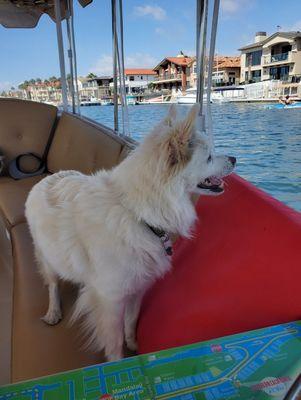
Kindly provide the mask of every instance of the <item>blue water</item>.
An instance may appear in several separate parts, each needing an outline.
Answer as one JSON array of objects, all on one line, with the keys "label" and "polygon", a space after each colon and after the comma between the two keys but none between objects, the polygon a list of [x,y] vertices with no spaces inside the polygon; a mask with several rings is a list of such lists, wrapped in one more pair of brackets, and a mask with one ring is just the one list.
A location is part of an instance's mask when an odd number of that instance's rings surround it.
[{"label": "blue water", "polygon": [[[238,160],[236,172],[248,180],[269,193],[279,200],[297,210],[301,211],[301,109],[266,109],[264,105],[256,104],[227,104],[213,104],[213,124],[217,152],[236,156]],[[168,109],[168,105],[129,106],[130,126],[132,135],[135,139],[139,140],[148,133],[153,126],[164,117]],[[108,106],[82,107],[82,114],[113,128],[113,106]],[[179,106],[179,112],[185,113],[191,106]]]}]

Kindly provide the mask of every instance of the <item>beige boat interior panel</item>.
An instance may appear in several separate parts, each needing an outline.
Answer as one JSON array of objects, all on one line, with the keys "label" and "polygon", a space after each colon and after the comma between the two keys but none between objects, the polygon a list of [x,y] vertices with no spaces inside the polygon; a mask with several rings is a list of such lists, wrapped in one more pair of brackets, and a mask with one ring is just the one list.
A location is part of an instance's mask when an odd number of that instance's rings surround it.
[{"label": "beige boat interior panel", "polygon": [[[67,284],[62,284],[61,289],[64,318],[57,326],[47,326],[40,318],[46,313],[48,302],[48,292],[38,272],[33,251],[32,241],[24,215],[24,206],[29,190],[46,175],[16,181],[7,176],[0,176],[0,214],[3,218],[0,222],[0,316],[1,320],[0,341],[0,384],[19,381],[98,363],[104,361],[103,354],[96,354],[84,349],[84,340],[78,323],[70,327],[69,319],[78,289]],[[135,145],[131,140],[120,138],[109,129],[84,118],[63,112],[56,125],[57,111],[55,107],[29,101],[0,99],[0,148],[9,160],[24,152],[35,152],[42,155],[50,134],[55,126],[54,138],[49,150],[47,162],[51,172],[67,169],[75,169],[87,174],[103,168],[110,168],[119,163]]]},{"label": "beige boat interior panel", "polygon": [[0,318],[1,322],[0,335],[0,385],[11,381],[11,348],[12,326],[13,293],[13,265],[12,250],[9,231],[6,228],[3,219],[0,223]]},{"label": "beige boat interior panel", "polygon": [[25,222],[24,208],[25,202],[27,198],[29,192],[33,186],[48,174],[42,174],[44,175],[37,176],[15,181],[9,177],[1,177],[0,182],[0,209],[2,214],[4,218],[7,223],[7,228],[10,229],[10,227],[15,225],[19,223]]},{"label": "beige boat interior panel", "polygon": [[16,99],[8,99],[2,98],[0,101],[0,150],[5,156],[5,164],[20,155],[29,152],[33,152],[42,157],[47,142],[57,117],[57,108],[53,106],[35,102]]},{"label": "beige boat interior panel", "polygon": [[96,125],[71,114],[63,113],[59,121],[49,153],[47,163],[49,171],[53,173],[62,170],[78,170],[84,173],[89,173],[94,172],[101,168],[109,169],[118,163],[124,143],[119,137],[113,138],[106,128],[101,129]]},{"label": "beige boat interior panel", "polygon": [[[53,21],[55,21],[55,16],[54,1],[52,0],[13,0],[0,0],[0,24],[7,28],[34,28],[38,24],[40,17],[44,14],[48,14]],[[67,8],[66,0],[61,0],[61,13],[62,19],[66,18]],[[78,2],[84,7],[91,3],[94,0],[79,0]]]}]

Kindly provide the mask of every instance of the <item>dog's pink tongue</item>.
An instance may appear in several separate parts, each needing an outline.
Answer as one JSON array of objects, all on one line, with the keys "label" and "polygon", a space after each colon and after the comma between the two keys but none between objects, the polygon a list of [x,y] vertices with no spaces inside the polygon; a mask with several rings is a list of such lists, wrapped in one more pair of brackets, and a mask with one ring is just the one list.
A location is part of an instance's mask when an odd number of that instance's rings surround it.
[{"label": "dog's pink tongue", "polygon": [[209,178],[211,184],[214,185],[221,185],[222,181],[223,180],[215,176],[213,176]]}]

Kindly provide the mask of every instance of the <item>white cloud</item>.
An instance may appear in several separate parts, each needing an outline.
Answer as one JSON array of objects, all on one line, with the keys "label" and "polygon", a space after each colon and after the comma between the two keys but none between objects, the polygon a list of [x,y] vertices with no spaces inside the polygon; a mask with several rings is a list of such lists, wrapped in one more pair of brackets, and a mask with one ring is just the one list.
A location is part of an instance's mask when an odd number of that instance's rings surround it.
[{"label": "white cloud", "polygon": [[[152,68],[157,65],[158,61],[159,60],[147,53],[142,53],[139,52],[125,56],[125,68]],[[112,59],[112,55],[107,54],[103,54],[89,70],[89,71],[99,75],[111,75],[113,69],[112,67],[113,63]]]},{"label": "white cloud", "polygon": [[160,27],[156,27],[155,29],[155,33],[159,35],[165,35],[166,32],[165,29],[164,29]]},{"label": "white cloud", "polygon": [[112,75],[113,66],[112,68],[113,63],[112,59],[112,55],[107,54],[103,54],[95,63],[95,64],[91,66],[88,72],[88,73],[92,72],[99,75]]},{"label": "white cloud", "polygon": [[2,81],[2,83],[0,80],[0,91],[3,92],[1,91],[6,91],[10,89],[11,87],[15,87],[15,85],[14,85],[10,82],[6,81]]},{"label": "white cloud", "polygon": [[224,13],[229,14],[235,14],[248,5],[248,0],[221,0],[221,9]]},{"label": "white cloud", "polygon": [[146,16],[150,16],[156,20],[161,21],[165,19],[166,17],[166,12],[162,7],[155,5],[146,5],[142,6],[138,6],[134,7],[134,15],[141,17]]},{"label": "white cloud", "polygon": [[291,26],[287,29],[279,29],[282,31],[301,31],[301,20],[296,21],[292,26]]},{"label": "white cloud", "polygon": [[160,27],[156,27],[155,30],[155,34],[156,34],[163,37],[165,41],[171,41],[174,45],[175,40],[181,40],[187,29],[186,28],[185,24],[179,23],[181,22],[177,22],[175,23],[170,23],[167,28]]}]

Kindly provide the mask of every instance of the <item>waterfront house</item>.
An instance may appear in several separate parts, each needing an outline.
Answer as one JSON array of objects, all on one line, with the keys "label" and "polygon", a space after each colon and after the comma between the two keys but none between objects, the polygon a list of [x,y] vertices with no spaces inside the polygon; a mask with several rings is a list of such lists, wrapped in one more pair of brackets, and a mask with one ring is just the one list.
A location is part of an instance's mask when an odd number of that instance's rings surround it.
[{"label": "waterfront house", "polygon": [[86,77],[80,77],[78,81],[79,93],[81,101],[85,101],[93,99],[100,99],[107,98],[111,96],[111,91],[110,84],[113,80],[112,76],[98,76],[91,74]]},{"label": "waterfront house", "polygon": [[[240,57],[234,56],[214,56],[214,62],[212,76],[212,86],[230,86],[239,84],[240,74]],[[192,87],[196,87],[197,74],[196,71],[196,60],[193,56],[191,61],[188,65],[187,72],[187,88]]]},{"label": "waterfront house", "polygon": [[[144,68],[129,68],[125,70],[125,84],[126,94],[142,94],[150,88],[152,83],[155,80],[156,74],[155,70]],[[110,84],[111,91],[113,92],[113,88],[114,84],[112,81]],[[119,91],[119,78],[117,83]]]},{"label": "waterfront house", "polygon": [[296,31],[290,32],[277,32],[269,36],[264,32],[257,32],[254,43],[250,44],[239,49],[241,52],[241,68],[240,83],[250,83],[268,80],[277,80],[289,82],[299,82],[301,75],[301,32]]},{"label": "waterfront house", "polygon": [[[212,78],[212,86],[225,86],[238,85],[240,78],[240,56],[215,56],[214,61],[213,71]],[[196,67],[196,59],[194,56],[191,61],[188,65],[187,72],[187,88],[192,87],[196,87],[197,74]]]},{"label": "waterfront house", "polygon": [[128,93],[142,93],[148,89],[150,85],[155,79],[156,75],[155,71],[151,69],[141,68],[132,68],[130,69],[125,69],[125,84],[127,92]]},{"label": "waterfront house", "polygon": [[238,85],[240,81],[240,71],[241,67],[240,66],[241,62],[239,56],[221,56],[223,57],[216,56],[214,62],[213,72],[212,77],[212,86],[216,87],[221,86],[227,86]]},{"label": "waterfront house", "polygon": [[160,91],[167,89],[170,91],[176,91],[180,90],[185,91],[187,87],[187,79],[188,67],[194,59],[181,53],[175,57],[167,57],[162,60],[154,69],[156,73],[156,77],[153,83],[155,90]]},{"label": "waterfront house", "polygon": [[93,99],[98,99],[98,86],[96,78],[80,77],[78,79],[78,86],[79,96],[81,101],[87,101]]}]

